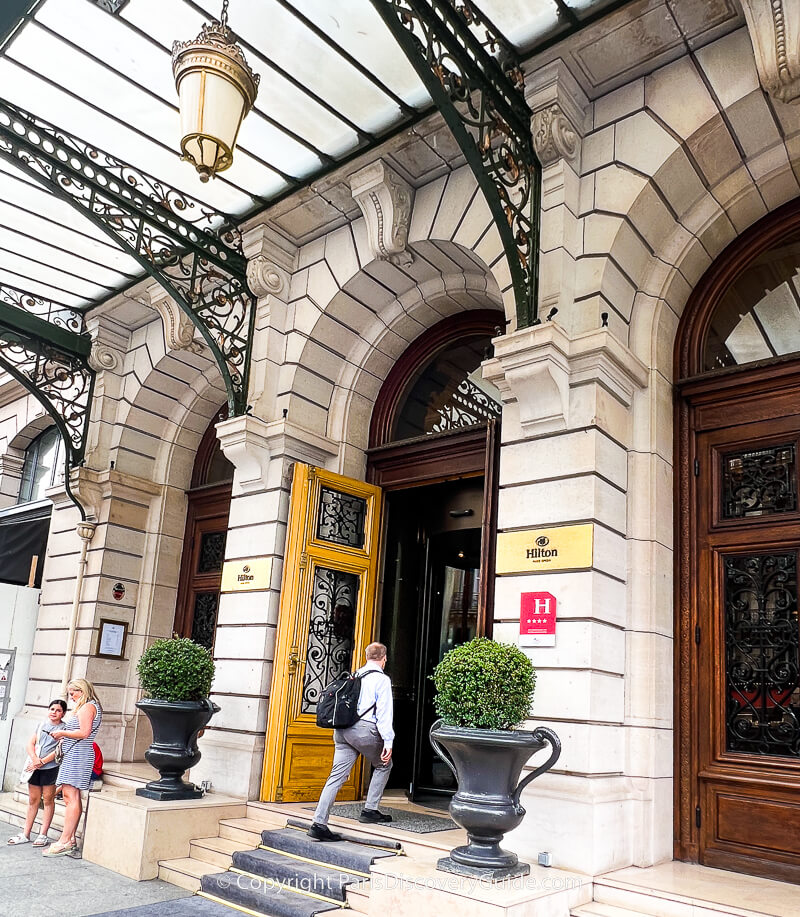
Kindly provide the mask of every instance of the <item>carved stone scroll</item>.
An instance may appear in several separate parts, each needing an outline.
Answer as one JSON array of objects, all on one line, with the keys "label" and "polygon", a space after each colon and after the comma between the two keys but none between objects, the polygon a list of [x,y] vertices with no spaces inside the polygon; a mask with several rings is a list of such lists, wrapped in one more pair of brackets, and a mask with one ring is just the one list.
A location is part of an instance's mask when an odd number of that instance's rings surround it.
[{"label": "carved stone scroll", "polygon": [[414,192],[410,185],[382,161],[378,160],[350,176],[351,191],[365,219],[370,247],[376,258],[400,265],[409,265],[414,259],[407,246]]},{"label": "carved stone scroll", "polygon": [[767,93],[782,102],[787,103],[796,102],[800,96],[800,4],[795,0],[742,0],[743,9],[754,50],[756,63],[761,83]]}]

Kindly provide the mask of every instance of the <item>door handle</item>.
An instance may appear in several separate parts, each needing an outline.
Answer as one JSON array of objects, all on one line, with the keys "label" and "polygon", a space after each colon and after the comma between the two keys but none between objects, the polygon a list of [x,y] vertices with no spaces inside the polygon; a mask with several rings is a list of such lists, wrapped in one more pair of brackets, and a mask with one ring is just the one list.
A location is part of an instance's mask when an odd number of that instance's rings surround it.
[{"label": "door handle", "polygon": [[296,648],[292,648],[288,655],[287,671],[290,676],[296,673],[300,659]]}]

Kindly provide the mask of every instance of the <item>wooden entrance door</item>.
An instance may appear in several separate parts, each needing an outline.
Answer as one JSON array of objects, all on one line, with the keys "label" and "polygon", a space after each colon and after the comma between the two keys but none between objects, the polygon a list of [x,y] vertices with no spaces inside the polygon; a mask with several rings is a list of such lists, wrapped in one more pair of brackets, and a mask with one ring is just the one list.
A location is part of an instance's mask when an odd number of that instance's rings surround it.
[{"label": "wooden entrance door", "polygon": [[230,483],[188,494],[187,519],[176,609],[175,631],[213,650],[231,498]]},{"label": "wooden entrance door", "polygon": [[706,865],[800,881],[800,642],[798,638],[797,566],[800,553],[800,514],[798,478],[800,463],[800,376],[783,368],[777,375],[751,376],[751,383],[724,381],[696,398],[692,410],[694,420],[696,533],[695,538],[696,676],[693,680],[696,750],[698,860]]},{"label": "wooden entrance door", "polygon": [[[294,471],[268,723],[262,791],[263,800],[294,801],[317,800],[329,773],[333,755],[332,731],[315,727],[316,702],[323,688],[340,673],[363,665],[365,648],[372,639],[374,628],[377,558],[380,532],[381,488],[297,463]],[[337,798],[354,800],[360,795],[361,767],[360,760]]]}]

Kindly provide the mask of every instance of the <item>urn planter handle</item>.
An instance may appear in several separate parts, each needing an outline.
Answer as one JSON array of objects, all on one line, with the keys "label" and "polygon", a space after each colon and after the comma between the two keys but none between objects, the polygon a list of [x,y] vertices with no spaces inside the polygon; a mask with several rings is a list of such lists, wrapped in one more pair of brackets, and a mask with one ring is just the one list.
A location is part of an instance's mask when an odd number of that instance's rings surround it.
[{"label": "urn planter handle", "polygon": [[439,717],[431,726],[429,732],[429,741],[435,752],[447,766],[453,774],[458,785],[459,776],[456,769],[449,757],[441,746],[436,740],[433,735],[434,731],[444,724],[444,720]]},{"label": "urn planter handle", "polygon": [[561,752],[561,743],[559,738],[553,731],[546,727],[540,726],[533,730],[532,734],[534,738],[546,740],[551,746],[551,753],[547,761],[527,775],[518,785],[513,795],[514,806],[519,807],[522,792],[536,777],[552,768],[560,756]]}]

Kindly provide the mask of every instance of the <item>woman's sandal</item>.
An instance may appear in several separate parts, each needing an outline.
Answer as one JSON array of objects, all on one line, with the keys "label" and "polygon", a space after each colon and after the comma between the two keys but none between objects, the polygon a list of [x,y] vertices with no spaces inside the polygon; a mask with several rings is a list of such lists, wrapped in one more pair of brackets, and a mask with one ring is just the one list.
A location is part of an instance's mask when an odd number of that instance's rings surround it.
[{"label": "woman's sandal", "polygon": [[7,840],[7,845],[15,846],[30,843],[30,838],[20,833],[16,836],[12,837]]},{"label": "woman's sandal", "polygon": [[33,842],[33,847],[39,848],[48,846],[51,842],[49,838],[46,834],[39,834]]},{"label": "woman's sandal", "polygon": [[64,844],[55,843],[51,844],[42,854],[44,857],[66,855],[76,848],[73,842],[69,842]]}]

